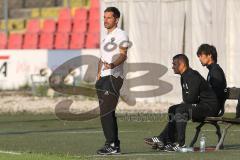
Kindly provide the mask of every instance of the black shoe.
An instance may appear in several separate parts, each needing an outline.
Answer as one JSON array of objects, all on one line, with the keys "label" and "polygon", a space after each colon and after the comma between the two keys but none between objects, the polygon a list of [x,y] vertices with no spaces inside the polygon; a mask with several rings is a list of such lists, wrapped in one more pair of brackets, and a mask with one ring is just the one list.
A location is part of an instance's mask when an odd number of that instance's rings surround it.
[{"label": "black shoe", "polygon": [[153,137],[151,138],[144,138],[144,142],[147,144],[152,146],[152,149],[160,149],[160,150],[164,148],[164,143],[157,137]]},{"label": "black shoe", "polygon": [[97,150],[97,154],[102,155],[108,155],[121,154],[120,151],[120,146],[117,146],[113,143],[109,144],[105,144],[101,149]]},{"label": "black shoe", "polygon": [[184,145],[181,146],[177,143],[169,143],[171,144],[167,144],[164,148],[165,148],[164,151],[171,152],[183,152],[184,148],[186,148],[186,146]]}]

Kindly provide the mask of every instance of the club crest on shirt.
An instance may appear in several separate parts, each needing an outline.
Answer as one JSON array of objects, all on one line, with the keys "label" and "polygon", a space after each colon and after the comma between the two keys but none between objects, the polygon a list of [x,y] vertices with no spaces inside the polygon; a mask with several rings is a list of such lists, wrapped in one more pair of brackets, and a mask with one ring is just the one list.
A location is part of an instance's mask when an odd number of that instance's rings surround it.
[{"label": "club crest on shirt", "polygon": [[114,43],[115,39],[113,36],[111,39],[111,44]]}]

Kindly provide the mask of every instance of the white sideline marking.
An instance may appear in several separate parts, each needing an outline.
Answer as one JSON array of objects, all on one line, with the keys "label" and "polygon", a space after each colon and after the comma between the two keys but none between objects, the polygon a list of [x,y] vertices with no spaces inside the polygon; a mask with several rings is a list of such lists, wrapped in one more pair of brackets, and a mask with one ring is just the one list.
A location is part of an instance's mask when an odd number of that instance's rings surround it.
[{"label": "white sideline marking", "polygon": [[17,152],[10,151],[6,151],[0,150],[0,153],[8,154],[17,155],[21,155],[21,153]]},{"label": "white sideline marking", "polygon": [[136,154],[132,153],[134,154],[130,153],[121,153],[123,154],[109,155],[98,155],[86,156],[89,157],[101,157],[108,156],[117,157],[121,157],[136,156],[160,156],[158,155],[165,156],[172,156],[176,154],[172,154],[166,153],[168,154],[160,153],[151,153],[153,154],[149,153],[134,153]]},{"label": "white sideline marking", "polygon": [[[217,130],[210,130],[206,129],[208,130],[201,130],[204,131],[211,132],[215,132]],[[240,132],[240,130],[232,130],[230,131],[236,132]]]},{"label": "white sideline marking", "polygon": [[[27,133],[30,134],[96,134],[103,133],[103,131],[101,130],[97,131],[99,130],[92,131],[86,130],[84,132],[84,130],[82,131],[53,131],[47,132],[49,131],[37,133]],[[119,131],[119,133],[135,133],[138,131]],[[0,134],[9,134],[7,133],[1,133],[0,131]]]},{"label": "white sideline marking", "polygon": [[[62,132],[57,132],[60,133],[75,133],[80,134],[93,133],[93,134],[97,133],[101,133],[104,131],[100,130],[102,131],[68,131],[64,132],[66,131]],[[138,131],[136,131],[119,131],[119,133],[134,133]],[[55,131],[54,133],[56,133]]]}]

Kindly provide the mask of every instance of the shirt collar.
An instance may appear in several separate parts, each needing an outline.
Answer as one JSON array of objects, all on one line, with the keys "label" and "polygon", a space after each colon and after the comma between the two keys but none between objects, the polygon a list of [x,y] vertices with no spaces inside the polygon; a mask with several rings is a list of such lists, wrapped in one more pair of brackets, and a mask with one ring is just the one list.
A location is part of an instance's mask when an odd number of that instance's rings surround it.
[{"label": "shirt collar", "polygon": [[110,35],[114,34],[118,29],[118,27],[116,27],[112,32],[108,33],[106,29],[106,34],[107,36]]},{"label": "shirt collar", "polygon": [[184,71],[181,75],[182,78],[186,77],[188,74],[188,73],[193,69],[189,68],[188,69]]},{"label": "shirt collar", "polygon": [[216,67],[216,63],[213,63],[207,66],[207,67],[210,71],[215,65]]}]

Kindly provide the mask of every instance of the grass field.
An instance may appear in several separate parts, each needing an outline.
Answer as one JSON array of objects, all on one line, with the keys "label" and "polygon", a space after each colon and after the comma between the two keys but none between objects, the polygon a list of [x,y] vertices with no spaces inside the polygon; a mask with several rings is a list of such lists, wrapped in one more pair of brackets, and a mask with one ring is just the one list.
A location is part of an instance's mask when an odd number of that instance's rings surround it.
[{"label": "grass field", "polygon": [[[225,141],[225,149],[217,152],[211,152],[201,153],[197,152],[189,153],[171,153],[154,151],[143,142],[143,138],[156,135],[161,131],[166,122],[166,115],[149,115],[145,114],[135,115],[118,115],[119,128],[122,154],[118,156],[99,156],[95,154],[96,150],[103,145],[104,139],[99,120],[99,118],[88,121],[65,121],[59,120],[53,115],[42,115],[20,114],[11,115],[9,114],[2,114],[0,117],[0,159],[15,160],[39,159],[54,160],[97,159],[120,159],[124,160],[131,159],[136,159],[140,160],[149,159],[159,159],[163,160],[168,159],[176,159],[180,160],[191,159],[215,159],[220,160],[239,159],[240,155],[240,126],[235,126],[231,127]],[[203,128],[203,132],[207,138],[207,146],[212,146],[216,144],[215,128],[209,125],[208,125]],[[198,124],[189,122],[187,129],[187,143],[188,145],[194,133],[194,127]],[[199,143],[198,141],[196,147]]]}]

